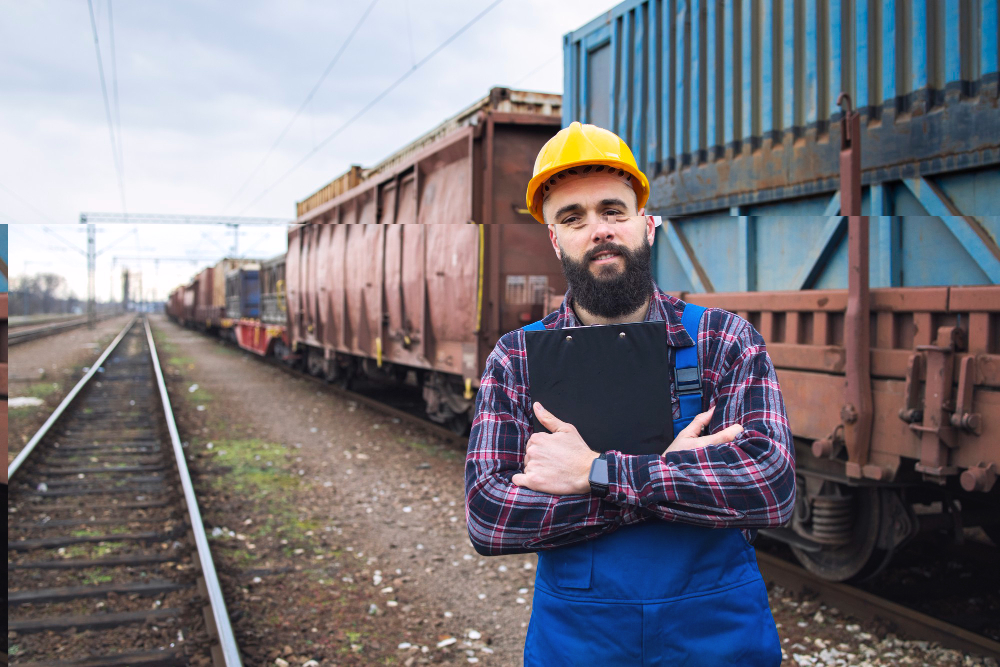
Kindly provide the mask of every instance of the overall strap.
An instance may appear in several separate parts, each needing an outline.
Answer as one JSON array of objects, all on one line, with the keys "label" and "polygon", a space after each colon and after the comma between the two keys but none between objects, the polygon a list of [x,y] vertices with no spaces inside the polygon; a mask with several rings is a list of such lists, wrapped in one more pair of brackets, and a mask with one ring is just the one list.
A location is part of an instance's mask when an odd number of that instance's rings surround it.
[{"label": "overall strap", "polygon": [[675,387],[680,406],[681,417],[673,421],[675,435],[685,428],[702,409],[702,385],[698,362],[698,332],[700,319],[707,308],[687,303],[682,315],[682,325],[694,342],[692,346],[676,348],[674,370]]},{"label": "overall strap", "polygon": [[523,331],[538,331],[545,330],[546,328],[543,323],[543,320],[539,320],[523,327]]}]

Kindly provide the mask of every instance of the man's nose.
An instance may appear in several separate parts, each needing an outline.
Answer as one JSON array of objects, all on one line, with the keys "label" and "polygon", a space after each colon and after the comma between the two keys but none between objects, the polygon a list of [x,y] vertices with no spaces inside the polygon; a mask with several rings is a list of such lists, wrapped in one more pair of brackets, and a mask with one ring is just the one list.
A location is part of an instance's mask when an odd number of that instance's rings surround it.
[{"label": "man's nose", "polygon": [[612,222],[609,223],[604,216],[595,216],[596,221],[592,228],[592,241],[599,244],[613,241],[615,237],[615,229],[616,225]]}]

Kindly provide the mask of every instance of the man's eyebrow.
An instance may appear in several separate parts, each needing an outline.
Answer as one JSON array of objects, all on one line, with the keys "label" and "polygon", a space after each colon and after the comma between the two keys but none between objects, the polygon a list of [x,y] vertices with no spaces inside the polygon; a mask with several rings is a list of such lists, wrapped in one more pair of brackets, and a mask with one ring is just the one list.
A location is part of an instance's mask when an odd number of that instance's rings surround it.
[{"label": "man's eyebrow", "polygon": [[559,218],[566,213],[575,211],[582,210],[582,205],[578,203],[574,203],[572,204],[566,205],[557,210],[554,216],[555,220]]},{"label": "man's eyebrow", "polygon": [[[564,206],[557,210],[554,216],[555,220],[567,213],[581,210],[585,207],[578,203],[572,203]],[[600,201],[599,204],[602,207],[609,207],[616,206],[627,210],[627,204],[622,200],[618,198],[607,198]]]},{"label": "man's eyebrow", "polygon": [[600,204],[602,207],[611,206],[617,206],[627,210],[627,204],[623,200],[616,198],[609,198],[601,201]]}]

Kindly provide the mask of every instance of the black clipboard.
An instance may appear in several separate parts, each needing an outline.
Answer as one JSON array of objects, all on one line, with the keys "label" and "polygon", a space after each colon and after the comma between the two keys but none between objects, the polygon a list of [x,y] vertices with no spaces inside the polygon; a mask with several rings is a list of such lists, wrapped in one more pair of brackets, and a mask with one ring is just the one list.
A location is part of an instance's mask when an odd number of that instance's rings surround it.
[{"label": "black clipboard", "polygon": [[[669,389],[670,369],[665,323],[661,321],[531,331],[525,332],[531,400],[539,402],[558,419],[574,425],[590,448],[602,452],[614,449],[627,454],[661,454],[673,440],[673,424]],[[532,419],[535,432],[548,432],[533,415]]]}]

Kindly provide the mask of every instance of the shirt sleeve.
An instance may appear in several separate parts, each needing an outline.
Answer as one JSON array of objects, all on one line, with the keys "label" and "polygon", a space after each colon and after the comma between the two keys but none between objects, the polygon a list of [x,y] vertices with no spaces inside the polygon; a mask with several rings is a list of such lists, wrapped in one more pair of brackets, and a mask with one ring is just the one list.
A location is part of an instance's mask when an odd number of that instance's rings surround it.
[{"label": "shirt sleeve", "polygon": [[729,314],[738,323],[732,336],[719,336],[734,339],[724,354],[725,360],[710,403],[716,406],[709,430],[714,433],[736,423],[743,425],[742,434],[731,443],[669,453],[665,456],[649,455],[635,456],[614,452],[608,456],[610,484],[608,498],[624,507],[637,507],[660,519],[714,527],[733,527],[747,529],[778,527],[788,521],[793,510],[794,494],[794,449],[779,385],[762,337],[745,321]]},{"label": "shirt sleeve", "polygon": [[[552,495],[517,486],[511,482],[512,475],[522,471],[525,445],[532,432],[529,414],[530,401],[523,373],[523,353],[510,347],[522,333],[514,332],[502,338],[488,358],[478,393],[475,418],[472,426],[466,462],[466,514],[470,539],[477,552],[485,556],[529,552],[562,546],[594,538],[627,523],[640,521],[638,508],[625,508],[590,494]],[[520,354],[520,364],[514,360]]]}]

